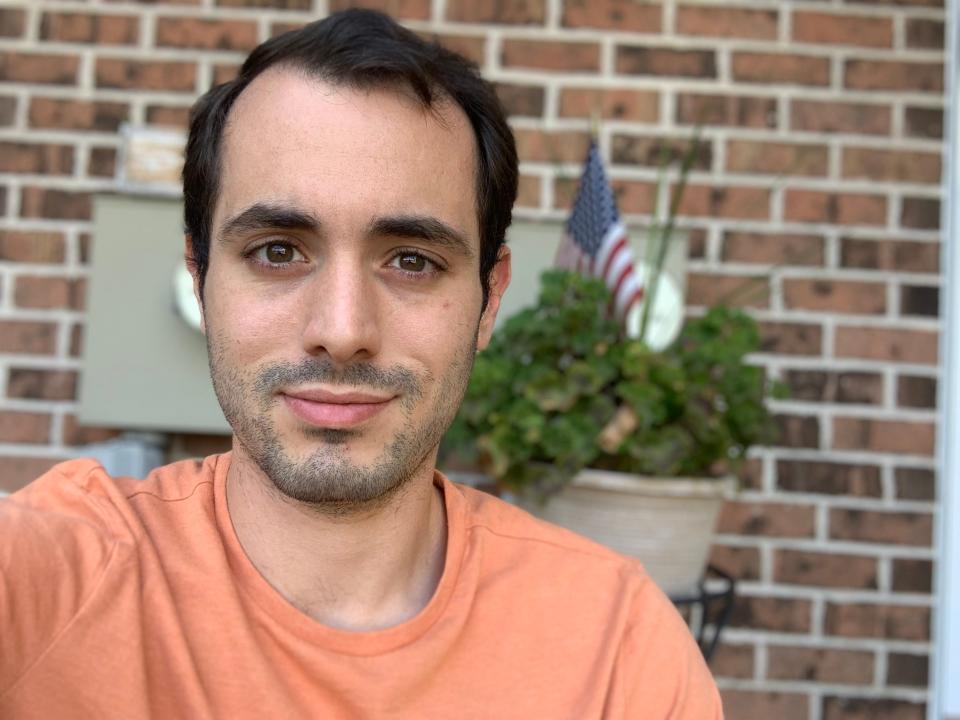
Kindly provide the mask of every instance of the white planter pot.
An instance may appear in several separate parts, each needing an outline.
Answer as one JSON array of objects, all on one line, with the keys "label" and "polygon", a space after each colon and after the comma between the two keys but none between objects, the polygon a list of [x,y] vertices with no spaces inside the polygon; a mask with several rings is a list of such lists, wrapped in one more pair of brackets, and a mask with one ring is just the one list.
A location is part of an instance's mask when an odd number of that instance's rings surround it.
[{"label": "white planter pot", "polygon": [[734,495],[737,485],[735,478],[713,479],[691,478],[652,478],[614,472],[588,469],[579,473],[569,485],[542,505],[520,498],[520,504],[538,517],[576,532],[624,554],[639,559],[651,577],[667,594],[675,596],[693,593],[705,570],[717,518],[724,500]]}]

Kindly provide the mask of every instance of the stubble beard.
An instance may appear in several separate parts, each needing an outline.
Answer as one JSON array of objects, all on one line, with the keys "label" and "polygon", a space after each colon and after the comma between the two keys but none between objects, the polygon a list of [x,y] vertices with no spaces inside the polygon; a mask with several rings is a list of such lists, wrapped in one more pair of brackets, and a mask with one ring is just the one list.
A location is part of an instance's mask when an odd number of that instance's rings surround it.
[{"label": "stubble beard", "polygon": [[[401,491],[430,458],[451,423],[465,394],[477,344],[461,349],[439,382],[429,373],[417,374],[399,365],[383,370],[363,361],[338,368],[328,360],[309,357],[297,363],[274,363],[246,373],[230,366],[209,332],[207,338],[209,364],[214,390],[226,418],[242,448],[283,496],[313,506],[327,514],[342,515],[382,504]],[[319,383],[395,392],[403,418],[392,438],[384,438],[384,449],[372,463],[359,466],[348,457],[348,443],[370,431],[306,427],[296,431],[315,441],[315,448],[304,457],[294,458],[284,445],[284,440],[273,419],[276,404],[283,402],[276,391],[282,386]],[[439,383],[431,407],[423,409],[418,425],[415,415],[433,385]]]}]

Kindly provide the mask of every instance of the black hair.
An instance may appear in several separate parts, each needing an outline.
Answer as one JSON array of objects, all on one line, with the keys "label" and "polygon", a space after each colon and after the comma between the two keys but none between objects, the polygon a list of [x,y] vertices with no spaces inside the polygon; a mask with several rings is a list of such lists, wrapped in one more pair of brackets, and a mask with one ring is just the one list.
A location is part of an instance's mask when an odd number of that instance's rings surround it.
[{"label": "black hair", "polygon": [[268,40],[252,51],[235,79],[212,88],[192,106],[183,175],[185,231],[190,237],[201,291],[208,266],[213,211],[218,196],[221,167],[222,138],[232,105],[252,80],[272,66],[289,67],[333,84],[362,89],[393,87],[411,90],[424,107],[435,109],[438,102],[452,100],[465,112],[475,135],[477,160],[476,203],[480,233],[480,278],[485,306],[488,295],[490,274],[496,262],[509,225],[518,182],[517,152],[502,106],[490,84],[481,77],[478,68],[467,59],[432,42],[428,42],[380,12],[351,8]]}]

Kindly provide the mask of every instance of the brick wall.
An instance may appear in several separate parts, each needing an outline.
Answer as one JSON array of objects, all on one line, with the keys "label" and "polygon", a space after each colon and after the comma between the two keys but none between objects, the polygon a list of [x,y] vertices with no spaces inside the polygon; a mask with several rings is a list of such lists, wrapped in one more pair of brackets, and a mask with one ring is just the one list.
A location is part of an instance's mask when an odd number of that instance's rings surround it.
[{"label": "brick wall", "polygon": [[[625,212],[638,222],[651,208],[661,145],[684,148],[696,123],[705,122],[704,147],[691,179],[681,225],[690,233],[689,304],[696,309],[750,279],[758,289],[743,300],[763,323],[766,366],[792,388],[792,399],[776,404],[783,439],[752,462],[742,496],[724,511],[714,561],[743,579],[731,629],[716,663],[730,718],[924,718],[932,606],[935,413],[938,362],[944,9],[941,0],[699,2],[695,0],[372,0],[420,31],[433,35],[477,61],[496,83],[511,114],[523,161],[519,216],[562,219],[571,199],[594,108],[604,115],[600,141]],[[111,436],[109,431],[78,426],[74,414],[90,234],[91,193],[112,187],[121,122],[180,127],[197,93],[234,73],[245,52],[266,37],[348,4],[340,0],[0,1],[0,487],[15,488],[79,445]]]}]

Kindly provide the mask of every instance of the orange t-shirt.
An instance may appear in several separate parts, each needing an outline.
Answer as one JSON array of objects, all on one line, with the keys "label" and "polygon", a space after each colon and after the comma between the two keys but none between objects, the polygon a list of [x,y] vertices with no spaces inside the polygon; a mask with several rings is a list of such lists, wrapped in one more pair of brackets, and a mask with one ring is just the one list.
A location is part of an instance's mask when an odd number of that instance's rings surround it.
[{"label": "orange t-shirt", "polygon": [[582,538],[537,520],[500,500],[435,476],[444,495],[448,525],[447,555],[441,580],[430,602],[417,616],[397,626],[370,633],[326,628],[292,606],[261,576],[242,551],[227,512],[225,483],[230,454],[161,467],[144,481],[109,477],[96,462],[81,460],[64,463],[0,503],[0,718],[111,718],[231,718],[436,718],[559,719],[620,718],[712,720],[723,717],[717,689],[682,619],[636,563]]}]

